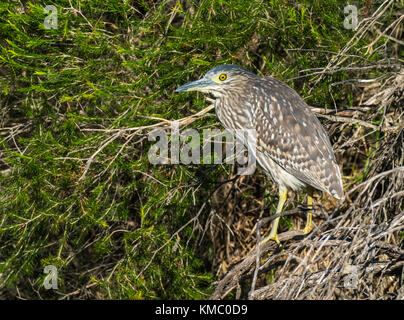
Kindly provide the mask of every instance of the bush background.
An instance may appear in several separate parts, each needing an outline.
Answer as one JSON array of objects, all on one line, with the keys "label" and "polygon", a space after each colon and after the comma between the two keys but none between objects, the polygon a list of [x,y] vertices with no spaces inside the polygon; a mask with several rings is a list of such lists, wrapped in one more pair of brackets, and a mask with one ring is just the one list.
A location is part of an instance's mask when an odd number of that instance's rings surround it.
[{"label": "bush background", "polygon": [[[146,154],[151,146],[146,134],[166,120],[187,119],[209,105],[202,94],[174,94],[175,88],[202,75],[212,67],[224,63],[239,64],[258,74],[278,78],[296,89],[309,105],[330,110],[354,110],[391,83],[386,81],[403,69],[402,23],[395,25],[379,37],[380,33],[403,15],[403,1],[393,1],[378,19],[374,29],[368,29],[342,56],[338,55],[354,37],[356,31],[344,29],[344,7],[349,1],[248,1],[240,0],[162,1],[100,0],[88,1],[7,1],[0,4],[0,298],[81,299],[208,299],[231,264],[242,258],[254,244],[256,221],[274,211],[277,199],[276,189],[259,169],[254,176],[225,182],[235,177],[235,168],[228,165],[151,165]],[[393,92],[387,104],[377,101],[366,115],[355,117],[377,128],[390,113],[392,131],[372,130],[357,123],[342,123],[331,118],[321,118],[329,133],[342,169],[347,191],[373,175],[402,165],[402,83]],[[45,265],[55,265],[58,269],[58,290],[46,290],[43,286]],[[359,20],[370,18],[384,1],[357,1]],[[191,128],[221,128],[212,111],[184,126]],[[393,142],[393,154],[382,168],[374,169],[381,145],[387,141]],[[44,24],[46,4],[57,7],[58,23],[57,29],[45,29]],[[282,219],[281,231],[305,222],[303,216]],[[395,197],[397,211],[388,208],[388,215],[403,214],[402,197]],[[339,69],[323,72],[331,60],[345,58]],[[404,248],[399,227],[390,233],[398,247]],[[364,138],[348,146],[342,144],[354,131]],[[373,87],[348,80],[357,78],[378,79],[372,82]],[[275,275],[272,268],[260,281],[269,285]],[[321,203],[329,211],[334,206],[324,197]],[[303,195],[298,195],[294,200],[303,201]],[[233,291],[227,298],[236,297]]]}]

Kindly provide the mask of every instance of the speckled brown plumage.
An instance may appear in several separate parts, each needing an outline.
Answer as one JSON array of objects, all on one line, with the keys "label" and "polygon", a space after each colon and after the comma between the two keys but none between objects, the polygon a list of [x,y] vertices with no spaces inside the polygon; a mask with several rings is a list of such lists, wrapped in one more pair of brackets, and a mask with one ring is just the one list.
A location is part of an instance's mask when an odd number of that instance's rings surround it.
[{"label": "speckled brown plumage", "polygon": [[[291,88],[282,82],[273,78],[258,76],[240,67],[232,65],[221,65],[210,70],[199,82],[204,83],[198,87],[198,91],[213,93],[215,97],[215,107],[218,118],[226,129],[255,129],[257,135],[255,156],[259,164],[272,178],[279,185],[279,189],[287,189],[298,190],[310,187],[326,192],[338,199],[343,198],[343,189],[340,172],[328,137],[320,122],[300,96]],[[223,73],[227,76],[226,80],[212,84],[208,81]]]}]

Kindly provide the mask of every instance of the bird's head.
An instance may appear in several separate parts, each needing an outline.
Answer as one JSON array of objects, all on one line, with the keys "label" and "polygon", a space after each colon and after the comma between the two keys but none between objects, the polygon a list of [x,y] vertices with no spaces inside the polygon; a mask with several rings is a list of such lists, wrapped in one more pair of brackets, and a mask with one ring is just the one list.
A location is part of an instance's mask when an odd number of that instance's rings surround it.
[{"label": "bird's head", "polygon": [[216,97],[220,97],[229,93],[234,90],[239,90],[244,87],[249,83],[250,78],[256,76],[256,75],[247,70],[236,65],[224,64],[215,67],[210,70],[200,79],[183,85],[176,89],[175,92],[198,91],[212,94]]}]

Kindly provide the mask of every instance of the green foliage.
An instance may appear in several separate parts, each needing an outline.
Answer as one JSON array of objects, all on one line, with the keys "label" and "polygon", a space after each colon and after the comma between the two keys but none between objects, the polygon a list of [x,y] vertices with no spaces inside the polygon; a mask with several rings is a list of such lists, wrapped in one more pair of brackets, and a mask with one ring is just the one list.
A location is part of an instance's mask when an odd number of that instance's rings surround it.
[{"label": "green foliage", "polygon": [[[24,298],[38,298],[37,291],[45,298],[84,297],[83,285],[92,290],[92,297],[139,299],[206,299],[212,290],[213,275],[206,255],[209,250],[194,250],[198,245],[192,223],[175,233],[196,215],[220,176],[227,176],[226,167],[214,168],[208,182],[195,193],[192,188],[173,188],[193,183],[203,176],[201,169],[190,166],[153,166],[148,161],[147,154],[150,144],[146,139],[135,138],[126,144],[128,136],[121,135],[103,148],[99,148],[112,136],[111,132],[93,129],[130,128],[154,124],[151,116],[174,120],[194,114],[206,104],[202,95],[182,95],[173,93],[176,87],[199,76],[215,65],[223,63],[236,63],[262,74],[275,76],[283,80],[298,76],[299,70],[325,66],[330,57],[330,52],[337,52],[342,45],[348,42],[354,32],[343,29],[343,3],[339,1],[270,1],[127,1],[115,0],[105,1],[30,1],[29,3],[3,0],[0,4],[0,113],[2,128],[16,127],[12,138],[5,132],[0,143],[1,170],[9,170],[8,174],[0,174],[0,291],[3,297],[16,297],[16,287]],[[306,78],[287,82],[296,88],[314,105],[332,106],[329,84],[347,78],[347,72],[339,72],[326,78],[316,87],[310,88]],[[42,286],[44,278],[43,267],[50,264],[57,266],[59,271],[59,292],[47,291]],[[45,29],[43,7],[51,4],[58,8],[58,28]],[[214,116],[193,122],[192,127],[219,126]],[[349,93],[336,90],[333,98],[349,101]],[[297,48],[325,48],[328,52],[290,50]],[[87,161],[95,154],[92,164],[86,169]],[[204,209],[201,220],[209,213]]]}]

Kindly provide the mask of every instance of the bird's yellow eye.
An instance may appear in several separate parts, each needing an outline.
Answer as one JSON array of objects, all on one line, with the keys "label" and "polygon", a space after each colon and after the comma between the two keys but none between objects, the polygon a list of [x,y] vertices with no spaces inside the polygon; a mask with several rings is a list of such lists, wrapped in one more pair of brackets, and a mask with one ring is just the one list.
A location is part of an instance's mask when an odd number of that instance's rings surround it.
[{"label": "bird's yellow eye", "polygon": [[227,75],[225,74],[220,74],[219,76],[219,80],[222,81],[226,80],[227,79]]}]

